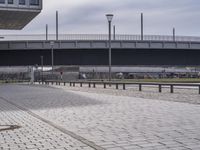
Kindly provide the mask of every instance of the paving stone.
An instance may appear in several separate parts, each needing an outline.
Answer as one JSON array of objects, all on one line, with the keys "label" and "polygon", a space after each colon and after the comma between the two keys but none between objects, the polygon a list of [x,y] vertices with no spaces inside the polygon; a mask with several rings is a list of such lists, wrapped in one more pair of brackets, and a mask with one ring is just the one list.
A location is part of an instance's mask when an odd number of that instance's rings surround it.
[{"label": "paving stone", "polygon": [[[117,94],[110,90],[109,93],[104,90],[94,89],[98,92],[90,91],[86,91],[85,87],[82,93],[81,88],[73,90],[74,89],[67,87],[60,87],[60,89],[52,87],[46,87],[22,85],[9,85],[5,86],[0,86],[0,95],[8,100],[21,106],[40,116],[85,139],[90,142],[100,146],[106,149],[120,149],[124,150],[129,149],[158,150],[171,149],[197,149],[200,144],[200,105],[187,103],[191,95],[187,96],[177,93],[173,95],[169,93],[162,94],[156,97],[154,92],[152,97],[150,92],[143,98],[138,98],[131,94],[123,95]],[[13,141],[14,138],[20,141],[25,141],[25,145],[34,144],[42,149],[49,148],[58,148],[74,149],[79,148],[86,149],[91,147],[84,146],[84,144],[78,140],[71,138],[40,120],[33,118],[28,114],[20,111],[13,106],[6,108],[2,105],[2,110],[0,116],[3,120],[3,122],[8,123],[12,122],[22,124],[23,128],[15,131],[15,134],[1,134],[0,138],[3,144],[5,144],[9,141]],[[185,96],[184,103],[174,102],[180,100],[171,100],[177,98],[183,98]],[[159,100],[161,96],[165,96],[164,100]],[[193,98],[199,98],[199,95],[194,95]],[[19,146],[23,146],[21,142]],[[5,106],[9,104],[4,103]]]}]

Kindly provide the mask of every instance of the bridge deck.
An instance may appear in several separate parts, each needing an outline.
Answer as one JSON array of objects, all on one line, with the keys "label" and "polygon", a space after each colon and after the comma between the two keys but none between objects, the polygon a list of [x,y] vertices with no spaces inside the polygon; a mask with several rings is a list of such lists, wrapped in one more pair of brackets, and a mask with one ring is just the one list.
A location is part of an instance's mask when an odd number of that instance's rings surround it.
[{"label": "bridge deck", "polygon": [[[114,40],[116,41],[112,41],[112,48],[117,49],[188,49],[199,50],[200,48],[200,42],[190,42],[182,41],[184,42],[168,41],[150,41],[130,40],[123,40],[125,41],[119,40]],[[61,41],[54,41],[53,49],[107,49],[108,47],[108,41],[106,40],[63,40]],[[25,50],[23,49],[29,50],[36,49],[34,50],[41,49],[51,49],[52,47],[49,41],[39,40],[41,41],[0,41],[0,50]]]}]

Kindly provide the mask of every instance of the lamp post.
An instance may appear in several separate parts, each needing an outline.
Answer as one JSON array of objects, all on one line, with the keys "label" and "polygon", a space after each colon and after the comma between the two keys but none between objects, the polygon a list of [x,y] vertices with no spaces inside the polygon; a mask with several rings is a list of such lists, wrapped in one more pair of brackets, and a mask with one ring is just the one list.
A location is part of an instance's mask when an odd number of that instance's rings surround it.
[{"label": "lamp post", "polygon": [[41,70],[42,76],[42,85],[43,83],[43,56],[39,56],[41,57],[41,69],[42,71]]},{"label": "lamp post", "polygon": [[106,14],[106,16],[108,21],[109,31],[109,35],[108,33],[109,37],[109,81],[111,81],[111,64],[112,66],[111,61],[112,63],[111,56],[111,23],[114,15],[112,14]]},{"label": "lamp post", "polygon": [[53,77],[53,73],[54,63],[54,47],[53,49],[54,45],[54,41],[52,41],[50,42],[51,48],[51,57],[52,71],[52,75]]}]

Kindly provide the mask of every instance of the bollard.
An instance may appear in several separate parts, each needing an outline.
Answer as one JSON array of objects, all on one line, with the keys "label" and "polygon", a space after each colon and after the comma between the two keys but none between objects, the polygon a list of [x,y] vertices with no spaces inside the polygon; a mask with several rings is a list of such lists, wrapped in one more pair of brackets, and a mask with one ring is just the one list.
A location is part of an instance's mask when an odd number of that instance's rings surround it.
[{"label": "bollard", "polygon": [[139,91],[142,91],[142,84],[139,84]]},{"label": "bollard", "polygon": [[174,93],[174,86],[172,85],[170,85],[170,92],[173,93]]},{"label": "bollard", "polygon": [[123,83],[123,90],[126,90],[125,83]]},{"label": "bollard", "polygon": [[51,82],[52,84],[53,86],[53,81]]},{"label": "bollard", "polygon": [[64,83],[64,87],[66,85],[65,81]]},{"label": "bollard", "polygon": [[73,84],[73,87],[75,87],[75,81]]},{"label": "bollard", "polygon": [[116,85],[116,89],[119,89],[118,84],[117,82]]},{"label": "bollard", "polygon": [[91,83],[89,83],[89,88],[91,88]]},{"label": "bollard", "polygon": [[80,87],[82,87],[82,82],[80,82]]},{"label": "bollard", "polygon": [[96,84],[94,82],[93,84],[93,88],[96,88]]},{"label": "bollard", "polygon": [[72,86],[72,83],[70,81],[70,86]]},{"label": "bollard", "polygon": [[106,88],[106,83],[104,83],[104,88]]},{"label": "bollard", "polygon": [[199,95],[200,93],[200,84],[199,86]]},{"label": "bollard", "polygon": [[163,92],[162,91],[162,86],[163,85],[159,84],[159,93]]},{"label": "bollard", "polygon": [[61,84],[59,81],[59,86]]}]

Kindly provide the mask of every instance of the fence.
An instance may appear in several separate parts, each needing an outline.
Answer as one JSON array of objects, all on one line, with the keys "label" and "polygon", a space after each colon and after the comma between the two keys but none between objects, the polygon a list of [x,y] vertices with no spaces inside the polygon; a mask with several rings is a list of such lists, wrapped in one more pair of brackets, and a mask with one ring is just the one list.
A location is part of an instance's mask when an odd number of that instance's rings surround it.
[{"label": "fence", "polygon": [[[56,35],[54,34],[50,34],[48,35],[48,39],[46,39],[46,35],[44,34],[37,34],[17,35],[13,35],[9,34],[11,35],[0,35],[0,41],[18,41],[23,40],[27,41],[41,40],[56,40]],[[59,35],[58,39],[61,40],[108,40],[108,35],[106,34],[59,34]],[[144,35],[143,40],[156,41],[174,41],[173,36],[167,35]],[[114,35],[116,36],[112,35],[112,40],[134,40],[141,40],[141,36],[139,35],[135,35],[119,34]],[[176,36],[175,39],[175,41],[195,41],[199,42],[200,41],[200,37],[190,36]]]},{"label": "fence", "polygon": [[[119,89],[120,85],[124,91],[125,89],[126,91],[126,86],[129,85],[137,85],[139,91],[142,91],[142,87],[145,85],[153,85],[158,87],[158,92],[161,93],[163,87],[168,87],[170,89],[170,93],[174,93],[174,87],[194,87],[198,88],[198,94],[200,94],[200,84],[196,84],[176,83],[154,83],[136,82],[109,82],[91,81],[73,81],[67,82],[57,81],[45,81],[44,83],[48,85],[49,84],[54,84],[59,85],[63,84],[65,87],[68,82],[70,86],[76,87],[74,86],[79,85],[81,87],[83,87],[84,84],[87,84],[89,88],[94,87],[92,88],[96,88],[96,85],[102,85],[105,90],[107,86],[115,86],[116,89]],[[39,84],[43,84],[43,82],[39,82]]]}]

